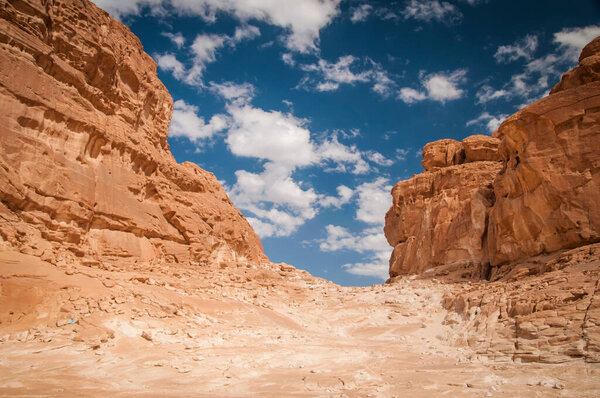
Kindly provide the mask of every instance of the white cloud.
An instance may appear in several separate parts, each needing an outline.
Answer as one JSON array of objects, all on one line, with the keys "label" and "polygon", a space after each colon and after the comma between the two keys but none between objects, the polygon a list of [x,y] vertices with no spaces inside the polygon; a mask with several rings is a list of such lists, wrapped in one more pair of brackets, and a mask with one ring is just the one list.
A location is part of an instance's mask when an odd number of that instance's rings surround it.
[{"label": "white cloud", "polygon": [[162,32],[161,35],[166,37],[170,39],[173,44],[175,44],[178,49],[182,48],[185,43],[185,37],[180,33],[179,32],[174,34],[169,32]]},{"label": "white cloud", "polygon": [[428,98],[437,101],[442,102],[459,98],[463,96],[464,91],[458,87],[459,84],[465,81],[466,69],[459,69],[449,73],[437,73],[426,76],[423,82],[424,87],[427,89],[428,94]]},{"label": "white cloud", "polygon": [[325,82],[317,83],[316,90],[321,92],[332,91],[336,90],[339,88],[339,84],[335,82],[331,82],[329,81]]},{"label": "white cloud", "polygon": [[334,225],[326,225],[327,236],[320,241],[320,250],[325,252],[342,251],[354,251],[365,255],[365,262],[349,264],[345,264],[341,267],[347,272],[359,275],[376,277],[384,280],[388,278],[388,261],[392,250],[386,240],[381,227],[369,227],[357,233],[352,233],[345,228]]},{"label": "white cloud", "polygon": [[198,141],[211,138],[214,134],[224,130],[227,126],[227,116],[218,114],[213,116],[207,125],[203,119],[197,115],[198,109],[196,106],[188,104],[183,100],[178,100],[174,102],[174,108],[169,133],[171,137],[185,137],[197,143]]},{"label": "white cloud", "polygon": [[397,148],[395,152],[396,156],[396,158],[398,161],[402,161],[406,160],[407,157],[410,152],[410,150],[401,148]]},{"label": "white cloud", "polygon": [[185,78],[185,67],[173,54],[169,53],[163,54],[154,54],[154,58],[156,59],[157,65],[159,69],[164,71],[171,72],[176,79],[181,80]]},{"label": "white cloud", "polygon": [[128,15],[140,15],[143,7],[148,6],[155,12],[165,12],[172,9],[179,14],[190,16],[198,16],[209,22],[215,22],[219,12],[228,13],[244,23],[253,19],[283,28],[286,32],[284,43],[290,50],[304,52],[315,51],[318,44],[320,30],[329,24],[334,17],[339,13],[339,4],[341,0],[243,0],[95,0],[96,4],[116,17],[120,17]]},{"label": "white cloud", "polygon": [[462,20],[463,16],[457,7],[445,1],[433,0],[411,0],[406,3],[406,6],[402,12],[404,19],[413,19],[426,22],[437,21],[448,25],[459,24]]},{"label": "white cloud", "polygon": [[512,95],[509,91],[502,89],[497,90],[488,85],[485,85],[480,88],[476,94],[476,104],[483,104],[497,99],[510,97]]},{"label": "white cloud", "polygon": [[[584,27],[565,28],[553,34],[554,51],[533,59],[527,52],[520,52],[524,55],[518,56],[520,49],[512,52],[514,60],[522,59],[526,60],[522,71],[514,75],[500,89],[495,89],[488,85],[483,86],[476,95],[478,103],[484,103],[491,100],[502,98],[508,99],[518,97],[522,99],[524,103],[530,103],[548,94],[552,84],[558,83],[562,73],[577,65],[579,53],[586,44],[594,38],[600,35],[600,26],[593,25]],[[527,37],[535,37],[531,35]]]},{"label": "white cloud", "polygon": [[468,121],[466,124],[467,127],[475,125],[482,125],[486,127],[488,132],[491,133],[498,129],[500,125],[508,115],[504,114],[496,115],[497,116],[492,115],[487,112],[483,112],[480,116],[475,119]]},{"label": "white cloud", "polygon": [[[172,53],[159,54],[155,54],[159,68],[166,71],[170,71],[176,79],[195,86],[204,87],[202,79],[207,64],[215,62],[217,58],[217,51],[221,48],[226,46],[235,47],[241,40],[252,39],[260,35],[260,31],[255,26],[245,25],[240,27],[237,27],[233,36],[212,34],[198,34],[189,48],[192,54],[192,65],[188,70]],[[172,40],[179,40],[179,37],[175,35]],[[169,34],[163,34],[168,37]],[[180,37],[183,41],[183,36]]]},{"label": "white cloud", "polygon": [[412,104],[427,99],[427,95],[424,93],[408,87],[403,87],[405,88],[400,89],[398,96],[399,99],[408,104]]},{"label": "white cloud", "polygon": [[381,153],[373,151],[367,151],[366,154],[369,160],[376,164],[381,166],[388,167],[394,164],[394,161],[385,157]]},{"label": "white cloud", "polygon": [[441,72],[429,74],[421,76],[421,84],[426,92],[416,90],[408,87],[403,88],[399,91],[398,98],[408,104],[410,104],[428,99],[444,103],[449,100],[454,100],[462,97],[465,91],[458,86],[466,81],[467,69],[458,69],[451,72]]},{"label": "white cloud", "polygon": [[248,83],[238,84],[231,82],[218,83],[212,82],[208,85],[210,90],[221,97],[228,102],[237,106],[240,106],[249,103],[254,96],[255,88],[252,84]]},{"label": "white cloud", "polygon": [[319,241],[321,251],[327,252],[344,250],[357,252],[364,255],[364,261],[350,264],[345,264],[341,267],[347,272],[358,275],[377,277],[383,280],[388,279],[388,260],[392,251],[383,233],[383,227],[385,215],[391,204],[391,188],[387,179],[380,177],[374,181],[359,185],[355,190],[357,208],[355,218],[371,225],[354,234],[342,226],[326,225],[327,236]]},{"label": "white cloud", "polygon": [[372,90],[380,95],[384,98],[388,97],[392,94],[395,83],[388,75],[384,70],[377,66],[376,69],[371,72],[371,78],[373,82]]},{"label": "white cloud", "polygon": [[577,57],[585,45],[586,45],[596,37],[600,36],[600,26],[594,25],[580,28],[566,28],[554,34],[554,42],[558,44],[567,51]]},{"label": "white cloud", "polygon": [[250,25],[245,25],[241,26],[237,26],[234,35],[231,39],[235,44],[241,41],[246,39],[251,40],[256,38],[260,36],[260,30],[256,26]]},{"label": "white cloud", "polygon": [[373,8],[371,5],[367,4],[363,4],[359,6],[352,9],[352,14],[350,18],[351,22],[355,23],[365,21],[371,12]]},{"label": "white cloud", "polygon": [[310,132],[304,127],[305,121],[290,114],[286,114],[276,111],[267,111],[247,105],[241,107],[229,105],[228,110],[232,117],[233,121],[226,141],[232,153],[238,156],[253,157],[285,164],[292,167],[309,165],[315,161],[313,144],[310,139]]},{"label": "white cloud", "polygon": [[296,65],[296,63],[293,57],[293,54],[291,53],[283,53],[281,56],[283,62],[287,65],[292,67]]},{"label": "white cloud", "polygon": [[357,82],[365,82],[369,80],[369,73],[365,72],[355,73],[349,68],[357,61],[357,57],[350,55],[340,57],[336,63],[330,63],[323,59],[319,59],[317,64],[302,65],[301,69],[307,72],[316,72],[324,80],[319,84],[322,86],[329,86],[336,90],[340,83],[349,84],[353,84]]},{"label": "white cloud", "polygon": [[245,22],[253,19],[262,21],[282,28],[289,32],[284,39],[285,45],[291,50],[305,53],[316,50],[319,39],[319,31],[328,24],[339,12],[338,7],[340,0],[282,0],[278,1],[268,0],[171,0],[172,5],[180,12],[198,15],[209,21],[214,21],[219,10],[228,13]]},{"label": "white cloud", "polygon": [[139,15],[141,12],[143,7],[149,7],[156,10],[161,9],[161,4],[164,0],[92,0],[96,5],[106,11],[114,18],[119,19],[127,15]]},{"label": "white cloud", "polygon": [[353,85],[357,83],[372,83],[373,85],[371,89],[383,97],[387,97],[392,93],[395,83],[381,66],[368,58],[362,61],[351,55],[347,55],[339,58],[336,63],[331,63],[323,59],[319,59],[317,63],[301,65],[300,69],[308,73],[298,85],[298,88],[310,89],[314,89],[318,91],[332,91],[336,90],[343,84]]},{"label": "white cloud", "polygon": [[345,204],[349,203],[350,199],[354,196],[354,191],[350,188],[344,185],[341,185],[336,188],[338,195],[337,197],[331,196],[323,196],[320,200],[320,205],[325,208],[330,207],[341,208]]},{"label": "white cloud", "polygon": [[497,62],[502,63],[507,63],[518,60],[519,58],[523,58],[527,60],[531,59],[533,54],[537,48],[538,44],[538,37],[535,35],[526,35],[525,37],[515,42],[511,45],[504,45],[499,47],[494,55]]},{"label": "white cloud", "polygon": [[352,166],[352,174],[363,174],[371,170],[368,164],[363,158],[362,152],[354,145],[348,146],[339,142],[337,136],[333,135],[330,139],[325,139],[318,147],[316,151],[317,158],[324,164],[327,164],[333,162],[335,167],[324,170],[327,171],[348,172],[347,166]]},{"label": "white cloud", "polygon": [[385,220],[385,215],[391,204],[391,191],[392,187],[389,183],[389,180],[383,177],[379,177],[375,181],[359,185],[356,189],[358,196],[357,200],[358,208],[356,214],[356,219],[363,222],[371,224],[383,225]]}]

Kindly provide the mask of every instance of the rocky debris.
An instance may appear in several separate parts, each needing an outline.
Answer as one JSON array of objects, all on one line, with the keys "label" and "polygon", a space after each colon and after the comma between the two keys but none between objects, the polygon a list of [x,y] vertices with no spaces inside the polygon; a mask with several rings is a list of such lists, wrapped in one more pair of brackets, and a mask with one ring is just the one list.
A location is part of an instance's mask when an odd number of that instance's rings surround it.
[{"label": "rocky debris", "polygon": [[168,262],[225,263],[232,261],[266,262],[259,239],[242,215],[232,204],[214,175],[188,162],[177,164],[170,152],[167,139],[173,106],[172,99],[156,74],[156,64],[143,50],[141,43],[126,27],[86,0],[42,1],[5,1],[0,8],[0,165],[0,239],[25,253],[34,254],[54,263],[87,257],[90,265],[117,266],[131,259],[146,260],[160,258]]}]

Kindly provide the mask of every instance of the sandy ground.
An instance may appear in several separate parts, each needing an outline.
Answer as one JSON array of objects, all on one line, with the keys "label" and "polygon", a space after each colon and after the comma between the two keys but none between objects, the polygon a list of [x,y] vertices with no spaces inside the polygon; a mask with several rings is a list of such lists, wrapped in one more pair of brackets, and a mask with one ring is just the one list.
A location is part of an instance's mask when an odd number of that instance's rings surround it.
[{"label": "sandy ground", "polygon": [[419,397],[600,397],[600,365],[576,361],[555,365],[488,362],[465,347],[453,345],[457,331],[443,322],[446,312],[439,304],[446,285],[440,283],[406,280],[398,284],[356,288],[343,288],[284,265],[265,264],[261,266],[240,264],[225,268],[202,269],[185,265],[131,264],[118,268],[89,261],[53,265],[27,255],[8,251],[0,252],[0,396],[236,396]]}]

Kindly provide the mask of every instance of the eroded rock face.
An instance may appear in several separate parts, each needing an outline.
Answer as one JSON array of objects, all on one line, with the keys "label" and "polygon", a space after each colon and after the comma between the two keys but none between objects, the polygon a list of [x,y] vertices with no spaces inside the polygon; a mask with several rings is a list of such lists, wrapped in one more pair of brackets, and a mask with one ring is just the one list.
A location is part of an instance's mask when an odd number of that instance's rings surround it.
[{"label": "eroded rock face", "polygon": [[423,272],[433,267],[442,267],[446,270],[465,270],[469,277],[481,277],[488,271],[480,262],[484,256],[482,242],[487,223],[487,212],[494,200],[492,183],[502,167],[497,150],[499,140],[488,136],[474,136],[463,141],[443,140],[430,143],[425,147],[423,164],[430,169],[406,181],[399,182],[392,190],[393,204],[386,216],[385,234],[394,251],[390,260],[390,276]]},{"label": "eroded rock face", "polygon": [[82,0],[53,1],[30,0],[3,2],[0,6],[0,237],[14,246],[52,261],[62,249],[88,259],[118,259],[145,260],[158,257],[172,262],[213,263],[239,261],[259,262],[266,260],[259,239],[242,215],[232,204],[213,174],[203,170],[191,163],[177,164],[170,152],[167,139],[173,104],[167,90],[157,78],[155,62],[145,53],[139,40],[123,25],[89,2]]},{"label": "eroded rock face", "polygon": [[[423,165],[427,170],[407,181],[400,181],[392,190],[393,205],[387,213],[385,231],[388,242],[395,247],[390,262],[391,282],[402,281],[401,274],[419,274],[425,279],[441,276],[452,287],[442,302],[449,312],[444,324],[453,326],[461,337],[457,343],[467,344],[479,354],[497,361],[559,363],[580,359],[600,363],[600,205],[600,37],[585,47],[580,58],[580,66],[567,73],[548,96],[524,108],[507,119],[491,137],[473,136],[462,141],[442,140],[425,146]],[[451,283],[456,279],[470,278],[469,283]]]},{"label": "eroded rock face", "polygon": [[443,275],[462,268],[463,277],[499,278],[511,270],[513,263],[538,255],[585,245],[600,241],[600,163],[600,37],[585,47],[580,58],[580,66],[566,74],[550,95],[524,108],[507,119],[492,136],[470,136],[462,141],[442,140],[427,144],[423,151],[424,172],[407,181],[399,182],[392,191],[393,203],[386,217],[385,234],[394,250],[390,263],[390,275],[417,273],[434,268]]},{"label": "eroded rock face", "polygon": [[[505,167],[494,183],[496,202],[490,210],[490,223],[487,244],[490,264],[498,266],[543,253],[549,253],[566,248],[571,248],[600,241],[600,150],[600,81],[595,81],[559,91],[526,107],[509,118],[500,127],[496,135],[501,139],[500,151],[504,160]],[[582,61],[594,58],[600,67],[600,56],[590,56]]]}]

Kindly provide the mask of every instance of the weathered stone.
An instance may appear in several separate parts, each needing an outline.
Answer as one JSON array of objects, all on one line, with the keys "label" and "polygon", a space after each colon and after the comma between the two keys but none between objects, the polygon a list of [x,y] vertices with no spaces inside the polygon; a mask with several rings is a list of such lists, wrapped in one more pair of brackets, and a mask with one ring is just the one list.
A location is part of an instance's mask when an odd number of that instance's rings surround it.
[{"label": "weathered stone", "polygon": [[47,3],[40,0],[32,0],[21,6],[21,2],[4,2],[0,8],[0,193],[0,234],[6,242],[23,250],[44,247],[49,261],[53,252],[68,249],[76,256],[97,260],[126,261],[133,259],[144,261],[161,257],[171,262],[193,261],[202,264],[236,261],[266,261],[259,239],[242,215],[232,204],[214,175],[189,162],[178,165],[169,150],[167,138],[173,107],[171,97],[156,75],[156,64],[143,50],[141,43],[125,26],[89,2],[78,0]]}]

